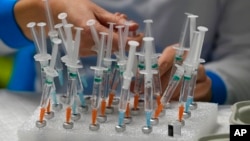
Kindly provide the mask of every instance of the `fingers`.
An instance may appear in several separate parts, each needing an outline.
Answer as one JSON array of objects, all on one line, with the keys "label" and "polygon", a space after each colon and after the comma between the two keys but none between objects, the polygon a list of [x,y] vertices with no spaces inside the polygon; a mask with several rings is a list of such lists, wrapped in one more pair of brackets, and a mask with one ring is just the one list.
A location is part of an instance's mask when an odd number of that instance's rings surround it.
[{"label": "fingers", "polygon": [[[113,14],[105,10],[102,10],[102,12],[96,12],[96,15],[95,15],[99,22],[103,25],[107,26],[107,23],[110,22],[115,23],[117,25],[123,25],[127,20],[128,22],[127,15],[117,12]],[[138,23],[135,22],[131,20],[129,21],[130,23],[129,30],[131,31],[135,31],[137,30],[139,26]]]},{"label": "fingers", "polygon": [[[132,31],[136,31],[138,28],[139,26],[140,25],[132,20],[130,20],[128,21],[128,19],[127,15],[117,12],[115,13],[112,15],[112,14],[107,17],[106,16],[106,20],[108,18],[109,21],[117,24],[118,25],[122,25],[127,21],[129,22],[130,23],[129,30]],[[102,16],[105,17],[105,16],[106,15]]]},{"label": "fingers", "polygon": [[194,99],[197,101],[205,101],[207,102],[211,100],[211,80],[210,78],[206,76],[206,79],[205,77],[204,81],[197,82],[195,92]]},{"label": "fingers", "polygon": [[211,99],[211,79],[206,75],[204,66],[203,65],[199,65],[197,75],[196,86],[195,93],[194,97],[195,95],[195,100],[200,101],[210,101]]},{"label": "fingers", "polygon": [[203,65],[199,65],[197,75],[197,83],[204,81],[208,78],[205,77],[207,77],[205,71],[205,69]]},{"label": "fingers", "polygon": [[173,64],[175,53],[175,48],[174,50],[173,46],[168,46],[170,47],[166,47],[163,52],[158,61],[160,73],[161,75],[162,76],[170,70],[171,70],[171,68]]}]

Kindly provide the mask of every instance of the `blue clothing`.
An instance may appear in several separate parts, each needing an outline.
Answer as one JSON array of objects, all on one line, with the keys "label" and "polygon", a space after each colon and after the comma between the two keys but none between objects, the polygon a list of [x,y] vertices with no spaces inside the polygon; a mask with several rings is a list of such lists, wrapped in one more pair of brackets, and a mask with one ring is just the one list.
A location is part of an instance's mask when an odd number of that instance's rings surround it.
[{"label": "blue clothing", "polygon": [[[1,0],[0,3],[0,39],[8,46],[15,49],[16,51],[15,56],[14,54],[15,59],[14,59],[12,74],[10,80],[9,80],[7,88],[11,90],[24,91],[34,91],[35,87],[34,85],[35,83],[35,68],[34,61],[33,57],[35,50],[33,43],[24,36],[17,23],[16,22],[13,9],[17,1],[15,0]],[[1,69],[4,69],[4,66],[1,66]]]}]

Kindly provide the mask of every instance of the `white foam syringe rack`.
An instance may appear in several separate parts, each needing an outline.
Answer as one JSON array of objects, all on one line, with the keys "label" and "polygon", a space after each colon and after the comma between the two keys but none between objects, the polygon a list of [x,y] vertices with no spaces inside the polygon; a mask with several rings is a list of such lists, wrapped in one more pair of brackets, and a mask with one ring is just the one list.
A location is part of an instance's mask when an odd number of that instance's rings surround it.
[{"label": "white foam syringe rack", "polygon": [[33,115],[19,128],[18,133],[18,137],[19,141],[28,141],[26,140],[35,141],[76,141],[99,141],[97,140],[106,141],[153,141],[151,140],[160,141],[196,141],[199,137],[204,136],[210,134],[213,130],[217,123],[217,112],[218,108],[217,104],[202,102],[198,102],[198,108],[192,111],[192,115],[189,119],[185,119],[185,126],[181,128],[181,136],[176,136],[172,137],[168,136],[168,123],[177,119],[177,104],[171,104],[172,108],[166,110],[165,115],[159,117],[159,124],[154,126],[152,133],[148,134],[142,134],[141,128],[145,123],[145,117],[142,106],[141,108],[140,115],[133,116],[133,121],[126,126],[126,131],[118,134],[115,130],[115,126],[117,125],[118,117],[117,107],[115,107],[115,113],[106,115],[108,116],[106,123],[101,123],[99,131],[89,131],[89,123],[91,123],[91,112],[81,114],[81,119],[75,122],[73,129],[64,129],[62,125],[64,121],[65,114],[64,111],[58,112],[55,113],[55,117],[51,120],[47,120],[47,126],[40,129],[35,126],[35,122],[39,114],[39,108],[35,111]]}]

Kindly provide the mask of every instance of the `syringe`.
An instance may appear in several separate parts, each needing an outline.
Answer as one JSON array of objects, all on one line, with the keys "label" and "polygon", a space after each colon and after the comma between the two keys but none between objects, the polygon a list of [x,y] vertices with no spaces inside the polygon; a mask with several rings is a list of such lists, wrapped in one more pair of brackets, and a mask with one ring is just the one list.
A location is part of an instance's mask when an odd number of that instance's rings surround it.
[{"label": "syringe", "polygon": [[146,117],[146,125],[142,127],[142,132],[146,134],[148,134],[152,132],[152,126],[150,121],[153,109],[153,93],[154,95],[153,88],[153,74],[157,72],[155,71],[153,71],[152,68],[152,61],[151,63],[152,56],[153,42],[154,38],[150,37],[144,37],[143,39],[145,46],[144,45],[145,53],[145,67],[146,67],[145,71],[141,71],[142,75],[143,73],[145,78],[144,91],[144,106]]},{"label": "syringe", "polygon": [[[174,73],[175,72],[177,68],[176,69],[176,64],[180,66],[181,64],[182,66],[183,58],[184,51],[188,51],[189,49],[192,38],[192,34],[195,30],[196,26],[196,18],[199,16],[188,13],[185,13],[187,16],[181,33],[180,40],[178,45],[174,47],[176,50],[175,56],[173,64],[174,64],[171,70],[170,74],[170,78],[172,78]],[[189,24],[189,28],[188,30],[188,26]],[[189,35],[188,33],[189,30]]]},{"label": "syringe", "polygon": [[[49,27],[49,33],[48,31],[49,38],[51,42],[51,43],[53,47],[53,42],[51,41],[55,38],[58,38],[58,33],[54,28],[54,22],[52,17],[51,10],[49,5],[48,0],[43,0],[46,13],[46,16]],[[62,62],[60,61],[61,55],[61,51],[58,51],[56,59],[55,69],[57,70],[59,77],[58,76],[60,85],[63,85],[64,82],[63,77],[63,71]],[[57,99],[56,92],[56,88],[54,84],[54,88],[52,92],[51,93],[53,100],[53,106],[52,104],[53,109],[57,111],[61,110],[63,106],[62,105],[60,102],[59,104]],[[46,115],[48,116],[46,117],[52,117],[50,116]]]},{"label": "syringe", "polygon": [[[126,42],[124,41],[125,39],[124,35],[125,35],[122,31],[122,30],[124,27],[123,25],[120,25],[115,27],[118,29],[119,38],[118,41],[119,51],[116,55],[117,59],[118,58],[114,68],[113,67],[113,72],[111,76],[111,84],[108,101],[107,110],[106,108],[107,113],[113,113],[114,109],[112,106],[112,104],[117,104],[119,103],[119,99],[115,97],[117,88],[120,86],[123,78],[122,77],[123,71],[124,73],[126,63],[125,52],[125,48]],[[129,27],[127,26],[125,27],[127,28]],[[124,30],[127,31],[127,29]]]},{"label": "syringe", "polygon": [[137,69],[135,77],[134,92],[134,102],[133,106],[131,110],[131,113],[134,115],[138,115],[140,110],[139,107],[139,102],[140,94],[142,93],[144,84],[144,78],[143,74],[140,73],[140,71],[145,69],[144,60],[144,50],[143,53],[137,53],[138,57],[138,62]]},{"label": "syringe", "polygon": [[184,69],[183,67],[176,64],[177,69],[176,70],[173,76],[170,80],[168,85],[162,96],[160,101],[160,105],[158,105],[154,113],[154,115],[152,119],[151,117],[151,123],[154,125],[158,124],[158,118],[164,107],[170,100],[176,89],[182,78],[184,73]]},{"label": "syringe", "polygon": [[[81,81],[86,81],[84,77],[83,78],[83,74],[80,74],[81,69],[80,71],[78,68],[77,79],[77,93],[81,104],[78,109],[79,109],[79,112],[84,113],[86,113],[87,112],[89,108],[87,104],[86,103],[84,96],[84,87],[83,89],[84,83]],[[80,65],[82,65],[81,63],[80,61]]]},{"label": "syringe", "polygon": [[[109,78],[107,77],[109,77],[108,72],[109,71],[108,68],[104,70],[103,73],[102,89],[103,89],[100,94],[101,100],[100,114],[97,118],[97,121],[101,123],[102,123],[106,122],[107,118],[106,113],[105,115],[106,105],[106,100],[108,95],[108,91],[109,81],[108,83]],[[105,43],[106,40],[106,36],[109,34],[103,32],[103,34],[101,31],[100,35],[101,33],[101,45],[100,43],[102,49],[106,48],[106,43],[105,45],[106,41]],[[102,59],[102,61],[104,61],[103,58]],[[101,56],[103,57],[105,55]]]},{"label": "syringe", "polygon": [[[134,102],[132,110],[131,108],[131,113],[134,115],[138,115],[139,113],[139,103],[140,93],[142,92],[144,84],[144,78],[143,74],[140,73],[140,71],[145,69],[144,59],[145,51],[144,46],[142,46],[139,52],[136,53],[136,54],[138,57],[138,62],[137,69],[135,77],[134,91]],[[145,24],[145,32],[144,30],[145,37],[152,37],[151,26],[151,25],[153,22],[153,20],[149,19],[143,21]]]},{"label": "syringe", "polygon": [[49,97],[51,92],[53,88],[53,86],[54,80],[53,82],[54,77],[58,76],[57,70],[56,72],[54,68],[55,65],[56,57],[58,50],[58,46],[61,42],[61,40],[56,38],[55,37],[52,41],[54,45],[53,46],[52,54],[52,58],[49,66],[45,67],[44,70],[46,74],[46,80],[44,85],[43,88],[42,96],[40,104],[40,112],[39,119],[40,120],[36,121],[36,125],[38,128],[42,128],[42,127],[46,126],[46,121],[44,119],[45,111],[46,111],[45,107],[50,103],[49,101]]},{"label": "syringe", "polygon": [[[112,61],[116,61],[116,59],[112,59],[111,56],[112,45],[113,35],[113,30],[115,23],[113,23],[109,22],[109,31],[108,35],[107,44],[105,47],[105,53],[104,57],[103,62],[104,67],[108,69],[103,72],[103,82],[104,88],[102,97],[101,106],[100,114],[97,119],[98,121],[99,122],[104,123],[102,122],[106,122],[107,118],[106,113],[106,107],[107,103],[106,101],[108,97],[110,88],[110,81],[112,66],[111,68],[112,62]],[[111,108],[109,108],[109,110],[114,110]],[[112,112],[114,111],[110,111],[108,112]]]},{"label": "syringe", "polygon": [[116,102],[114,102],[115,100],[116,91],[120,85],[120,80],[121,82],[120,78],[119,67],[117,64],[118,63],[116,63],[112,71],[112,73],[110,79],[110,89],[108,99],[108,103],[106,109],[106,113],[109,114],[113,113],[114,111],[114,106],[113,108],[112,104],[119,104],[117,103],[118,101],[117,99]]},{"label": "syringe", "polygon": [[[193,31],[193,40],[192,40],[190,49],[186,59],[185,59],[183,63],[184,71],[184,76],[183,78],[181,90],[179,98],[179,107],[178,120],[183,126],[185,125],[185,121],[183,120],[184,106],[185,101],[186,103],[187,94],[189,93],[191,86],[192,88],[191,83],[192,75],[194,70],[195,60],[194,60],[198,54],[199,48],[197,48],[197,40],[199,36],[199,34],[196,30],[194,33]],[[189,112],[187,114],[186,112],[186,117],[188,117],[192,114]]]},{"label": "syringe", "polygon": [[135,52],[136,48],[139,44],[138,42],[134,41],[129,41],[128,43],[130,46],[129,54],[128,59],[126,66],[126,69],[123,74],[123,81],[120,95],[119,110],[118,124],[115,128],[117,132],[122,132],[126,130],[126,127],[124,123],[124,115],[127,108],[127,105],[129,101],[130,93],[130,88],[131,80],[133,76],[134,75],[132,71],[134,59],[135,57]]},{"label": "syringe", "polygon": [[[77,93],[78,94],[74,95],[74,99],[72,107],[72,113],[71,118],[75,121],[79,120],[81,116],[82,115],[78,112],[77,111],[77,96],[78,96],[81,102],[81,104],[80,108],[83,112],[84,111],[88,110],[88,106],[84,103],[85,102],[81,100],[81,96],[83,96],[83,88],[81,80],[79,73],[79,69],[81,69],[77,67],[77,75],[76,79],[77,79],[76,83],[77,87]],[[82,69],[82,65],[81,63],[78,59],[79,49],[81,37],[81,32],[83,29],[79,27],[75,27],[76,33],[74,41],[74,48],[72,54],[74,54],[74,56],[72,56],[73,60],[75,60]]]},{"label": "syringe", "polygon": [[[155,74],[153,74],[153,88],[154,96],[156,97],[157,105],[161,104],[160,103],[160,101],[162,90],[160,76],[159,68],[158,63],[158,57],[162,54],[156,53],[155,49],[154,42],[152,42],[152,62],[151,60],[152,64],[152,68],[154,71],[155,69],[157,73]],[[146,19],[148,20],[144,20],[145,26],[146,26],[145,37],[153,37],[151,28],[152,26],[153,20],[151,19]]]},{"label": "syringe", "polygon": [[[125,67],[126,60],[125,51],[126,42],[128,34],[130,24],[131,23],[126,21],[124,24],[124,32],[122,32],[122,30],[123,26],[117,26],[119,35],[119,55],[118,60],[119,58],[118,62],[120,78],[120,85],[122,85],[123,80],[124,76],[123,78],[123,73],[125,69],[126,65]],[[132,117],[130,115],[130,105],[131,104],[127,103],[125,114],[124,123],[128,124],[131,123],[132,119]]]},{"label": "syringe", "polygon": [[[48,35],[49,35],[51,41],[54,38],[58,38],[58,33],[55,29],[54,26],[54,22],[52,17],[51,10],[48,0],[43,0],[46,13],[47,22],[49,27],[49,31]],[[63,77],[63,73],[62,62],[60,60],[61,56],[61,52],[59,50],[58,52],[56,62],[56,63],[55,67],[58,72],[59,76],[59,81],[60,85],[63,85],[64,82]],[[53,105],[57,110],[62,105],[58,104],[60,105],[57,105],[54,100],[54,105]],[[56,93],[54,92],[53,92],[54,94]]]},{"label": "syringe", "polygon": [[199,33],[199,37],[197,38],[196,51],[197,51],[193,59],[194,63],[194,68],[190,82],[191,83],[190,86],[187,96],[187,100],[186,102],[184,114],[190,113],[189,110],[190,108],[195,109],[197,108],[197,104],[193,101],[194,94],[194,90],[196,85],[196,80],[198,68],[199,64],[205,62],[205,60],[199,58],[201,53],[204,40],[205,34],[208,30],[207,28],[203,26],[199,26],[198,29]]},{"label": "syringe", "polygon": [[[34,57],[36,61],[40,62],[41,70],[41,84],[42,88],[45,83],[46,77],[46,75],[44,71],[44,68],[48,66],[48,62],[51,58],[51,57],[47,52],[46,40],[45,33],[45,29],[46,23],[41,22],[36,25],[40,27],[40,39],[39,41],[37,33],[35,29],[36,28],[34,28],[36,24],[33,22],[31,22],[27,24],[27,27],[30,28],[35,44],[38,53]],[[47,106],[47,109],[45,117],[48,119],[50,119],[54,117],[54,112],[50,111],[51,108],[51,104],[50,99]],[[52,88],[51,94],[53,98],[54,103],[56,103],[57,102],[55,90],[56,89],[54,83],[53,86],[53,90]],[[62,107],[62,105],[58,104],[53,104],[53,108],[56,107],[59,111]]]},{"label": "syringe", "polygon": [[[89,28],[92,36],[92,38],[94,42],[94,44],[91,49],[92,50],[96,52],[98,52],[100,45],[100,41],[97,31],[95,27],[96,20],[95,19],[91,19],[87,21],[86,24]],[[87,96],[86,95],[85,100],[87,103],[91,103],[90,98],[91,100],[91,96]]]},{"label": "syringe", "polygon": [[[27,27],[30,28],[35,45],[36,49],[38,53],[34,56],[34,59],[40,63],[41,69],[41,82],[42,88],[44,83],[45,83],[46,75],[44,71],[44,67],[48,66],[48,62],[51,58],[51,55],[47,53],[47,48],[45,43],[45,33],[44,28],[46,24],[46,23],[41,22],[38,24],[40,27],[41,32],[40,30],[41,35],[39,36],[37,35],[37,31],[35,29],[36,24],[35,22],[31,22],[27,24]],[[40,37],[41,37],[41,39],[37,39]]]},{"label": "syringe", "polygon": [[75,104],[76,104],[77,90],[78,69],[82,67],[82,66],[78,64],[78,58],[80,42],[80,35],[82,28],[74,28],[78,31],[76,31],[75,41],[73,41],[72,37],[72,33],[71,28],[74,26],[71,24],[65,24],[64,27],[66,34],[68,52],[67,53],[67,57],[62,57],[67,59],[63,60],[65,61],[65,65],[67,66],[68,74],[68,83],[66,96],[65,101],[64,101],[67,106],[66,109],[66,118],[64,124],[63,122],[63,127],[66,129],[72,129],[74,124],[71,121],[71,117],[73,120],[77,120],[80,119],[80,114],[78,113],[76,113],[76,108]]},{"label": "syringe", "polygon": [[97,64],[94,68],[94,66],[89,67],[94,70],[95,70],[94,79],[93,90],[91,99],[92,117],[92,121],[90,125],[89,124],[89,129],[93,131],[99,130],[100,126],[96,121],[97,119],[97,114],[101,98],[103,94],[103,71],[107,70],[106,68],[102,67],[102,63],[104,52],[104,48],[105,36],[107,36],[107,33],[101,32],[100,33],[102,37],[101,44],[101,45],[98,50],[97,55],[98,53],[97,60]]}]

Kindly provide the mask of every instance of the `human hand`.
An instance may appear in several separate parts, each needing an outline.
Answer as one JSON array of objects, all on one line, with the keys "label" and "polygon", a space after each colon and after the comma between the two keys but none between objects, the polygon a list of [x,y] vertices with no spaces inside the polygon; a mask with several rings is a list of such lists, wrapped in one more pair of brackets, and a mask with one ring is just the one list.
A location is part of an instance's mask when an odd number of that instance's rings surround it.
[{"label": "human hand", "polygon": [[[94,44],[89,27],[85,23],[90,19],[94,19],[97,21],[95,25],[97,32],[108,32],[108,26],[107,22],[112,22],[118,25],[122,24],[127,20],[127,16],[123,14],[119,13],[115,13],[113,14],[96,5],[92,1],[88,0],[76,0],[72,1],[68,0],[49,0],[50,8],[51,6],[52,16],[54,20],[54,23],[61,23],[57,17],[58,13],[64,12],[68,14],[67,21],[75,26],[84,28],[83,33],[82,31],[82,36],[79,54],[82,56],[92,55],[96,53],[90,49]],[[46,18],[45,10],[44,6],[44,2],[40,0],[22,0],[18,1],[14,8],[15,16],[17,22],[24,34],[24,35],[30,39],[32,37],[29,30],[26,26],[28,22],[36,22],[47,21]],[[113,52],[118,50],[118,34],[114,31],[113,40],[113,46],[112,50]],[[128,37],[127,41],[128,40],[135,40],[140,42],[142,38],[143,34],[139,34],[134,37]],[[130,31],[136,31],[138,27],[138,24],[133,22],[130,27]],[[48,33],[48,28],[47,31]]]},{"label": "human hand", "polygon": [[[211,99],[211,81],[209,77],[207,76],[206,75],[205,70],[203,65],[199,65],[198,70],[196,84],[194,98],[197,101],[210,101]],[[158,61],[161,78],[162,89],[164,93],[164,91],[166,88],[168,84],[170,75],[171,69],[172,68],[175,54],[175,48],[174,50],[173,46],[170,46],[166,48],[165,49],[162,54]],[[171,99],[171,100],[178,101],[181,87],[181,84],[179,84],[176,89],[176,90]]]}]

